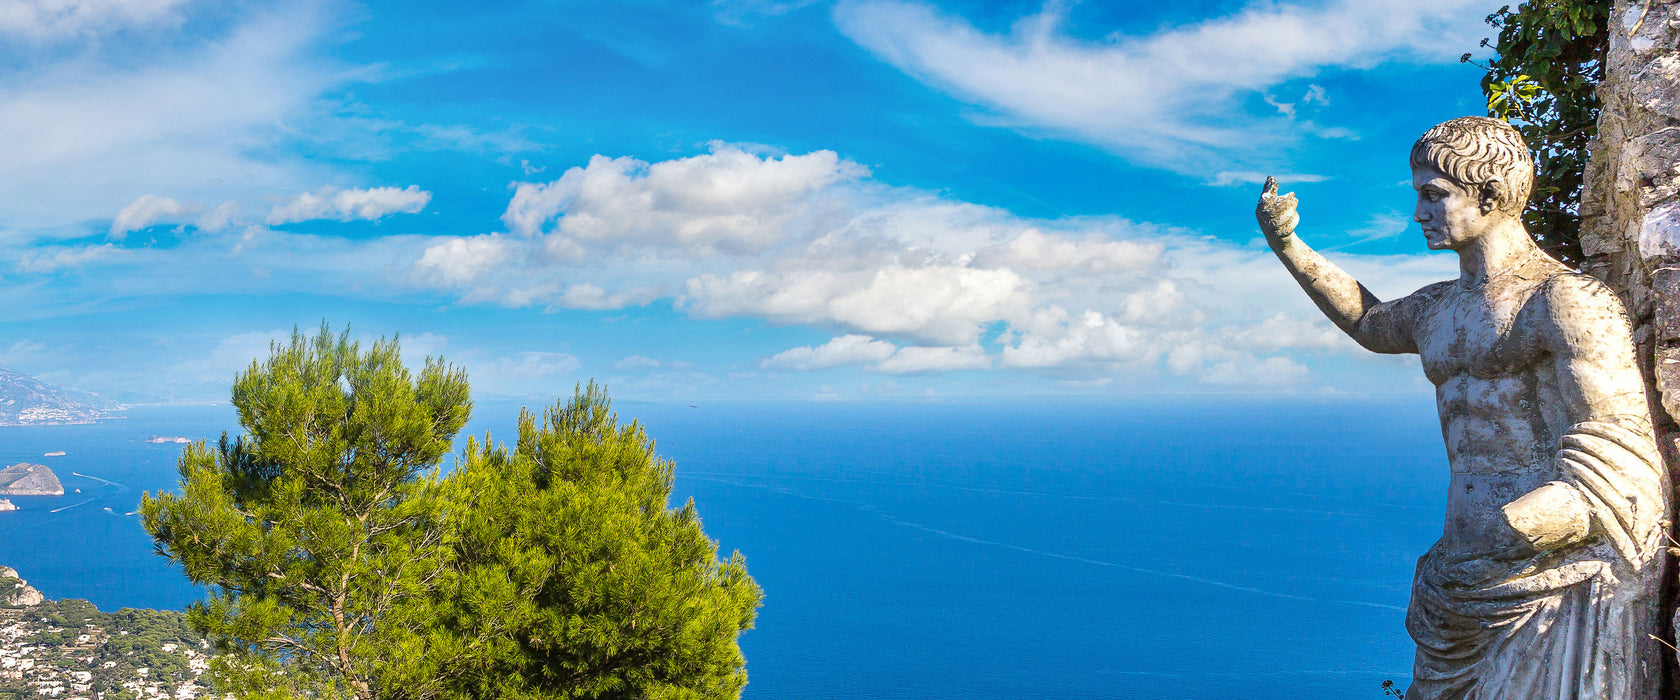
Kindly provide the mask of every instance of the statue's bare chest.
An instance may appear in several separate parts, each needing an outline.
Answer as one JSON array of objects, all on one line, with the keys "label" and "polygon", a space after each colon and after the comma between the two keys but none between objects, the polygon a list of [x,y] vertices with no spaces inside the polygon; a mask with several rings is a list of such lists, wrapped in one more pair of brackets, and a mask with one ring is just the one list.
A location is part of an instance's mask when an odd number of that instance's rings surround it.
[{"label": "statue's bare chest", "polygon": [[1518,281],[1486,288],[1452,289],[1443,294],[1420,315],[1414,333],[1426,376],[1438,385],[1459,374],[1486,380],[1508,377],[1529,371],[1543,359],[1544,347],[1528,324],[1522,322],[1523,309],[1534,291],[1534,285]]}]

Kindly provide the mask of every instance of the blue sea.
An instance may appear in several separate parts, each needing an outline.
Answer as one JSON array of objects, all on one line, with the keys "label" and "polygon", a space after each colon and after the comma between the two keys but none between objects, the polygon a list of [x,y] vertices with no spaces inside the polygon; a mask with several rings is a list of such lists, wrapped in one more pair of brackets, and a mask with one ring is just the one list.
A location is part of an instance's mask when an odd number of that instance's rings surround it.
[{"label": "blue sea", "polygon": [[[677,468],[675,504],[691,497],[723,553],[739,549],[767,595],[754,628],[740,638],[750,672],[747,698],[1135,698],[1166,700],[1256,696],[1334,700],[1383,697],[1382,680],[1408,684],[1413,649],[1402,623],[1414,562],[1439,535],[1448,471],[1431,402],[1326,400],[1243,402],[1206,398],[1117,404],[1019,400],[1005,404],[849,404],[763,403],[667,405],[620,403],[621,417],[640,419]],[[232,408],[225,406],[142,407],[98,425],[0,428],[0,466],[26,460],[51,465],[72,492],[60,498],[12,498],[22,510],[0,514],[0,557],[51,598],[87,598],[105,610],[128,606],[179,609],[202,594],[153,550],[133,513],[143,492],[173,489],[179,445],[145,443],[151,434],[209,438],[237,428]],[[468,431],[511,440],[517,404],[479,405]]]}]

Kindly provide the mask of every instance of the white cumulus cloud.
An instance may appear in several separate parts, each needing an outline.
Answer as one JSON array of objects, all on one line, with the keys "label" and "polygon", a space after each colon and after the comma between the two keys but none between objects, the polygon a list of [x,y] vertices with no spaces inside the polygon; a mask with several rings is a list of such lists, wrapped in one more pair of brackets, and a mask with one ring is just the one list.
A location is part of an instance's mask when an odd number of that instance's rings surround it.
[{"label": "white cumulus cloud", "polygon": [[738,272],[725,279],[705,274],[687,281],[684,307],[699,317],[759,316],[785,323],[819,324],[831,322],[871,333],[889,333],[947,343],[969,343],[977,339],[981,324],[1026,310],[1028,283],[1013,270],[933,265],[917,267],[887,266],[871,270],[843,272],[803,269],[774,275],[755,271]]},{"label": "white cumulus cloud", "polygon": [[282,204],[275,206],[267,218],[269,225],[275,225],[322,219],[331,219],[343,221],[362,220],[375,220],[391,214],[420,212],[431,199],[431,193],[412,185],[405,188],[387,187],[341,189],[326,187],[315,193],[303,193]]},{"label": "white cumulus cloud", "polygon": [[993,360],[979,345],[956,347],[901,346],[865,335],[850,334],[836,337],[821,346],[803,346],[789,349],[770,357],[760,359],[759,366],[763,368],[803,371],[819,370],[845,366],[862,365],[868,370],[888,374],[921,374],[970,369],[985,369],[992,366]]},{"label": "white cumulus cloud", "polygon": [[1093,234],[1077,240],[1061,236],[1047,235],[1036,229],[1026,229],[1009,241],[979,251],[973,263],[981,267],[1016,267],[1034,270],[1066,270],[1087,273],[1108,273],[1139,269],[1158,263],[1165,246],[1157,241],[1114,241]]},{"label": "white cumulus cloud", "polygon": [[459,285],[467,283],[479,276],[487,273],[507,260],[509,256],[507,247],[495,234],[464,238],[452,238],[427,247],[414,265],[416,273],[424,280],[443,285]]},{"label": "white cumulus cloud", "polygon": [[117,240],[123,240],[130,232],[146,228],[156,223],[174,221],[197,211],[198,206],[183,204],[171,199],[148,194],[142,196],[118,212],[110,229],[110,237]]},{"label": "white cumulus cloud", "polygon": [[[832,341],[791,349],[760,359],[760,369],[802,371],[849,366],[876,373],[909,374],[986,368],[1047,374],[1072,382],[1088,382],[1119,373],[1163,371],[1219,384],[1241,368],[1284,382],[1299,379],[1297,358],[1349,351],[1352,347],[1312,307],[1260,242],[1237,243],[1109,216],[1040,220],[875,181],[863,169],[825,151],[802,155],[775,155],[715,143],[708,154],[648,164],[599,156],[548,184],[519,186],[503,219],[510,231],[471,238],[436,238],[410,265],[420,283],[457,292],[464,303],[608,310],[665,301],[693,318],[747,317],[832,331]],[[1453,261],[1441,256],[1335,256],[1385,299],[1453,274]]]},{"label": "white cumulus cloud", "polygon": [[[544,235],[546,252],[556,259],[578,259],[593,250],[651,246],[676,248],[704,254],[714,251],[760,251],[782,241],[793,229],[810,225],[810,194],[837,182],[867,176],[866,168],[839,158],[833,151],[819,151],[800,156],[761,157],[738,146],[714,143],[709,154],[650,164],[630,158],[592,157],[587,166],[568,169],[559,179],[546,183],[519,183],[503,219],[513,234],[529,237]],[[545,234],[542,227],[558,217],[555,226]]]},{"label": "white cumulus cloud", "polygon": [[901,347],[894,354],[875,365],[874,370],[888,374],[916,374],[964,370],[986,369],[992,365],[993,358],[989,356],[977,345],[960,347],[929,347],[913,346]]},{"label": "white cumulus cloud", "polygon": [[834,338],[820,346],[805,346],[793,348],[760,360],[760,366],[766,368],[800,370],[816,370],[856,364],[881,362],[892,356],[899,349],[896,345],[864,335],[852,334]]}]

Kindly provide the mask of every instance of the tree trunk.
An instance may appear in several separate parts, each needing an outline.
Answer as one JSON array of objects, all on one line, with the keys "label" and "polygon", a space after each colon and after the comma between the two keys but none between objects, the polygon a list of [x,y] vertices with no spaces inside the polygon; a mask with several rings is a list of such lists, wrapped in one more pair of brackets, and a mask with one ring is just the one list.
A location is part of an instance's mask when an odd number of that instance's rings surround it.
[{"label": "tree trunk", "polygon": [[[1632,318],[1637,354],[1645,376],[1657,434],[1672,478],[1680,475],[1680,335],[1680,0],[1613,0],[1604,83],[1597,89],[1603,105],[1587,171],[1580,211],[1586,271],[1606,283],[1621,296]],[[1672,649],[1664,653],[1665,699],[1680,700],[1680,662]],[[1671,562],[1661,615],[1665,621],[1673,621],[1680,594]],[[1669,644],[1674,644],[1674,626],[1665,623]]]}]

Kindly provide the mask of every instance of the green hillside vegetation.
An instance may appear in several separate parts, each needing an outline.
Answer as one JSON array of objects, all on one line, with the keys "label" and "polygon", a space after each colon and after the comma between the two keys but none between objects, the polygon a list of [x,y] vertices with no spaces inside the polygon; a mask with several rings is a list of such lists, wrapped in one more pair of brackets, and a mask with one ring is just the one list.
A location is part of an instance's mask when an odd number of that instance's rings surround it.
[{"label": "green hillside vegetation", "polygon": [[57,685],[73,695],[119,699],[147,697],[149,687],[173,697],[182,684],[194,684],[207,665],[208,642],[191,628],[183,613],[125,608],[111,613],[101,612],[89,601],[75,599],[45,602],[28,608],[0,608],[0,658],[28,659],[34,666],[17,679],[0,674],[0,700],[20,700],[43,697],[42,689]]}]

